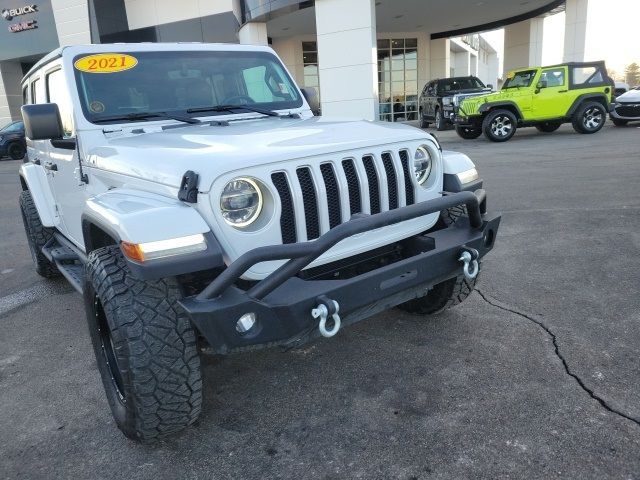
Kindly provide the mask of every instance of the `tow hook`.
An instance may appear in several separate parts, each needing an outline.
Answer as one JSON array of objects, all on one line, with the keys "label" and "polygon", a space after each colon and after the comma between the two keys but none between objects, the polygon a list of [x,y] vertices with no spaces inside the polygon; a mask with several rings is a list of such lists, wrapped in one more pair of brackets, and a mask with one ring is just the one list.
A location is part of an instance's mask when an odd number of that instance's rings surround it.
[{"label": "tow hook", "polygon": [[478,260],[479,255],[478,251],[472,248],[467,247],[463,247],[462,252],[458,260],[464,263],[463,268],[463,272],[466,279],[470,281],[476,278],[478,274],[479,270]]},{"label": "tow hook", "polygon": [[[328,338],[334,336],[339,330],[341,326],[341,321],[338,314],[339,310],[339,306],[338,302],[325,296],[318,296],[317,301],[319,302],[317,306],[310,311],[313,318],[320,318],[318,329],[321,335]],[[331,316],[333,321],[333,327],[328,331],[326,327],[326,321],[329,316]]]}]

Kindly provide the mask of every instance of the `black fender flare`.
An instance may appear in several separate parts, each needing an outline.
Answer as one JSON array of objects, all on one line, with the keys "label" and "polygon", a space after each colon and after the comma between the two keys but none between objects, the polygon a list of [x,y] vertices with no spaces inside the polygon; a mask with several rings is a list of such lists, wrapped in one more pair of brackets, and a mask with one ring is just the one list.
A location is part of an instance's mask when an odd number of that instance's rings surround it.
[{"label": "black fender flare", "polygon": [[572,117],[577,110],[583,102],[588,101],[596,101],[602,104],[606,111],[609,112],[609,108],[608,107],[610,103],[607,97],[604,93],[588,93],[580,95],[576,98],[571,106],[567,112],[567,117]]},{"label": "black fender flare", "polygon": [[479,113],[483,115],[487,113],[490,110],[497,108],[504,108],[508,110],[515,110],[516,119],[521,120],[524,118],[522,112],[519,107],[514,101],[504,101],[492,102],[488,102],[484,104],[479,107]]}]

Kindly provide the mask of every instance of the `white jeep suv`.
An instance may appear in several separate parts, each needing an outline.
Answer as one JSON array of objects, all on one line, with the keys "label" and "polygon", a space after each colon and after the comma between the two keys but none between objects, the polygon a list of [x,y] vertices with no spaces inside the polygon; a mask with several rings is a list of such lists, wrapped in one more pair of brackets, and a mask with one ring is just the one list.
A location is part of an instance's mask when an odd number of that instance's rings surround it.
[{"label": "white jeep suv", "polygon": [[118,44],[63,47],[44,57],[22,80],[28,103],[22,107],[29,160],[20,168],[20,204],[30,250],[38,273],[46,277],[63,274],[84,297],[88,324],[106,394],[118,427],[130,438],[149,442],[193,424],[201,410],[202,381],[199,354],[226,354],[273,346],[295,347],[317,336],[331,337],[346,325],[396,306],[417,314],[430,314],[464,300],[474,288],[481,260],[493,247],[501,217],[486,213],[486,196],[474,165],[465,155],[442,151],[434,136],[405,125],[313,117],[316,97],[298,88],[276,54],[269,47],[195,44]]}]

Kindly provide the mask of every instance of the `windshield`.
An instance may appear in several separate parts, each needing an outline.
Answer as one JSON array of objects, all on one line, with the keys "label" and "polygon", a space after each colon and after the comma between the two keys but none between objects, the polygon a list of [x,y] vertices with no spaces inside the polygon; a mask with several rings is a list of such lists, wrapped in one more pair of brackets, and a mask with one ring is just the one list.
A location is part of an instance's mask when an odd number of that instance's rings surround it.
[{"label": "windshield", "polygon": [[13,122],[1,128],[0,127],[0,131],[4,132],[8,132],[19,131],[23,129],[23,123],[19,121],[15,122]]},{"label": "windshield", "polygon": [[504,89],[508,88],[521,87],[529,87],[533,81],[537,71],[535,70],[524,71],[516,72],[514,75],[512,72],[505,82],[502,88]]},{"label": "windshield", "polygon": [[454,92],[463,90],[478,89],[482,89],[486,87],[478,78],[472,77],[461,77],[459,78],[454,78],[444,79],[439,81],[438,89],[441,94],[446,94],[449,92]]},{"label": "windshield", "polygon": [[[275,56],[267,52],[221,51],[156,51],[90,55],[80,55],[74,59],[75,73],[83,112],[90,121],[95,122],[104,119],[119,121],[139,121],[158,120],[158,116],[135,115],[145,113],[168,113],[186,114],[187,110],[224,105],[248,105],[268,110],[292,109],[302,106],[302,99],[296,87]],[[229,115],[229,110],[220,109],[197,114],[193,111],[189,116]]]}]

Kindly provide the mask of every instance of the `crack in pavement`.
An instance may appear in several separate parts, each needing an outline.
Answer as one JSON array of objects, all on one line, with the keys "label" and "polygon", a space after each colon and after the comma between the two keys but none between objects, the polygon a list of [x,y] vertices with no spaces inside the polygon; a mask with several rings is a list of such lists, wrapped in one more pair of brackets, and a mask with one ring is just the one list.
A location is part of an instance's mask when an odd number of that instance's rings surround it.
[{"label": "crack in pavement", "polygon": [[480,290],[476,288],[475,290],[486,303],[496,308],[512,313],[525,319],[535,324],[544,330],[550,337],[553,343],[556,355],[561,362],[567,375],[571,376],[578,384],[591,398],[595,400],[606,410],[611,413],[615,414],[640,426],[640,420],[629,415],[609,405],[606,400],[599,396],[591,389],[584,382],[578,375],[572,372],[566,360],[560,351],[557,336],[542,321],[538,320],[527,314],[510,307],[496,303],[499,301],[492,299],[490,300],[488,296]]}]

